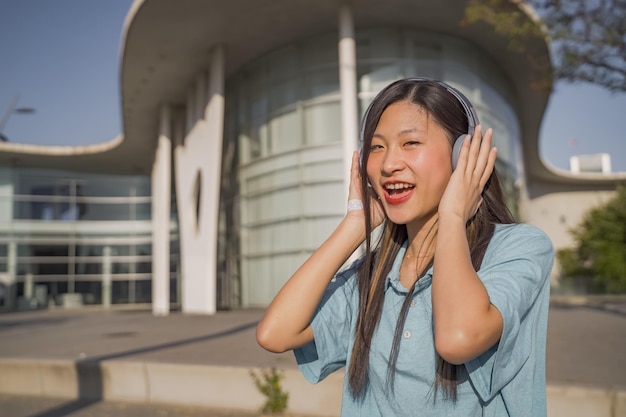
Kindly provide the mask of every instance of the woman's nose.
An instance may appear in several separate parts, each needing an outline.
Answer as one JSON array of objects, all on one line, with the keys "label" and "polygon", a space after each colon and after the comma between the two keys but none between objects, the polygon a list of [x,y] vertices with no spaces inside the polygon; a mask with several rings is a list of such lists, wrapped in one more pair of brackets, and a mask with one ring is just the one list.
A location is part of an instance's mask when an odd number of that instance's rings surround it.
[{"label": "woman's nose", "polygon": [[404,162],[401,157],[399,150],[389,148],[385,154],[382,166],[383,174],[390,175],[399,170],[401,170],[404,166]]}]

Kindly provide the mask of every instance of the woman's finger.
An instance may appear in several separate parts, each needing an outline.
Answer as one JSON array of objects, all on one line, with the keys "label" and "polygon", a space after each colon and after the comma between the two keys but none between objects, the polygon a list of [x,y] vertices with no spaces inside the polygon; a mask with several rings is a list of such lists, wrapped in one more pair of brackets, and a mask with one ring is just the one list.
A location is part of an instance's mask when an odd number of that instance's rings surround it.
[{"label": "woman's finger", "polygon": [[485,169],[482,174],[480,182],[481,190],[482,190],[489,179],[494,169],[497,156],[497,148],[493,147],[489,151],[487,164]]},{"label": "woman's finger", "polygon": [[487,129],[484,136],[483,136],[480,144],[480,148],[478,153],[474,172],[474,176],[479,179],[481,178],[488,164],[492,138],[492,129]]},{"label": "woman's finger", "polygon": [[482,141],[482,129],[481,125],[477,125],[474,132],[470,145],[467,156],[467,163],[465,169],[466,173],[472,176],[474,175],[474,171],[476,167],[477,161],[480,153]]}]

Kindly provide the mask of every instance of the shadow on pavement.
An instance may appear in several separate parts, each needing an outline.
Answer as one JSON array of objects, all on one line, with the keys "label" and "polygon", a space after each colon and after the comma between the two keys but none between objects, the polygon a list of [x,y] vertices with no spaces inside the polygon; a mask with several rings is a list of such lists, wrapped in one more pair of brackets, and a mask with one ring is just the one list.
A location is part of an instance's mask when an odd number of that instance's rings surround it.
[{"label": "shadow on pavement", "polygon": [[78,390],[78,399],[71,401],[49,410],[35,414],[29,417],[63,417],[103,400],[103,380],[101,364],[102,361],[117,359],[130,356],[202,342],[228,336],[245,331],[257,325],[258,321],[254,321],[237,326],[229,329],[214,333],[196,337],[135,349],[90,358],[85,360],[75,362]]}]

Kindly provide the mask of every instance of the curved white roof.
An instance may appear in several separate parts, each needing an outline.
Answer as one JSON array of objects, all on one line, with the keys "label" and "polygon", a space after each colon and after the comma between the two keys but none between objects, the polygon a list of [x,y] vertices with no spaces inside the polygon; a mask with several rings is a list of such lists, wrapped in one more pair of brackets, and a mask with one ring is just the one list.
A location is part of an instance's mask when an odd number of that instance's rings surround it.
[{"label": "curved white roof", "polygon": [[[124,27],[120,72],[121,94],[124,136],[103,144],[80,147],[46,147],[0,143],[0,163],[5,164],[80,170],[111,173],[150,173],[158,131],[158,115],[160,104],[165,103],[183,106],[189,86],[193,84],[198,73],[207,69],[212,46],[223,43],[226,53],[226,77],[251,60],[291,41],[319,34],[338,32],[338,4],[336,0],[312,0],[308,1],[274,0],[136,0],[129,11]],[[550,92],[532,89],[533,81],[547,78],[550,66],[548,47],[544,38],[532,39],[529,43],[534,52],[533,61],[542,65],[531,67],[525,58],[507,48],[507,41],[484,25],[460,26],[466,0],[352,0],[352,4],[356,29],[392,26],[431,30],[463,38],[479,46],[491,55],[514,85],[522,131],[526,170],[530,176],[556,182],[581,183],[587,181],[598,182],[598,178],[567,175],[547,167],[538,154],[539,128]],[[604,177],[600,179],[605,182],[624,177]],[[533,14],[527,11],[530,20]]]}]

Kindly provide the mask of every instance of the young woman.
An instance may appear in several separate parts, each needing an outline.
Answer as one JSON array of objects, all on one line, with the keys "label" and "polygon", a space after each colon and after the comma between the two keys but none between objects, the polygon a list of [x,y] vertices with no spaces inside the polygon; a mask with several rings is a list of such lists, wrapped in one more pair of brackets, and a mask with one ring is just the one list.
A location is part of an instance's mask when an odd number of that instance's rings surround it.
[{"label": "young woman", "polygon": [[[505,205],[495,166],[496,149],[491,147],[492,129],[482,132],[470,103],[460,92],[437,80],[407,79],[394,82],[378,94],[367,111],[362,134],[362,151],[353,155],[348,212],[334,232],[293,275],[275,297],[257,328],[258,343],[273,353],[293,350],[305,378],[316,383],[345,365],[346,369],[341,416],[545,416],[545,349],[550,275],[553,259],[552,243],[540,230],[528,225],[516,224]],[[344,263],[365,242],[363,255],[347,269],[338,272]],[[453,147],[461,150],[453,157]],[[371,233],[380,225],[380,233]]]}]

